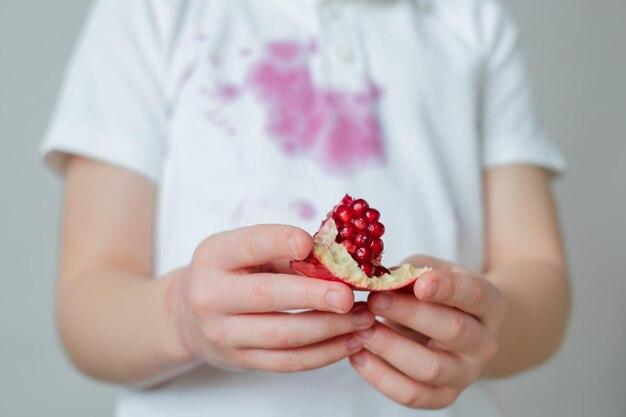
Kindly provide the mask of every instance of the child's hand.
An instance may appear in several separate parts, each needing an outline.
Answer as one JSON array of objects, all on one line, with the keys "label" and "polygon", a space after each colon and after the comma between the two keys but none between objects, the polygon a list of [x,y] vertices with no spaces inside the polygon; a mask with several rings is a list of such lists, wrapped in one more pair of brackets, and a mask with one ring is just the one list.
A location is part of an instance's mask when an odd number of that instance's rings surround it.
[{"label": "child's hand", "polygon": [[[276,273],[275,261],[306,257],[313,245],[311,236],[296,227],[275,225],[258,225],[212,235],[198,246],[190,266],[173,281],[168,293],[168,307],[181,337],[181,343],[192,356],[226,369],[256,369],[280,372],[291,372],[317,368],[336,362],[360,350],[363,344],[351,334],[356,330],[369,328],[375,320],[365,305],[355,306],[353,293],[346,285],[285,274]],[[302,313],[285,313],[281,310],[313,309]]]},{"label": "child's hand", "polygon": [[450,405],[466,387],[479,377],[483,368],[497,352],[497,332],[504,315],[503,301],[498,289],[486,279],[473,276],[457,267],[437,260],[414,257],[407,260],[416,264],[434,266],[435,270],[424,275],[415,283],[413,295],[396,292],[370,294],[368,304],[371,311],[376,315],[409,328],[411,332],[397,331],[383,324],[377,324],[370,329],[355,333],[367,349],[352,356],[350,361],[362,377],[383,394],[396,401],[410,407],[419,408],[440,408]]}]

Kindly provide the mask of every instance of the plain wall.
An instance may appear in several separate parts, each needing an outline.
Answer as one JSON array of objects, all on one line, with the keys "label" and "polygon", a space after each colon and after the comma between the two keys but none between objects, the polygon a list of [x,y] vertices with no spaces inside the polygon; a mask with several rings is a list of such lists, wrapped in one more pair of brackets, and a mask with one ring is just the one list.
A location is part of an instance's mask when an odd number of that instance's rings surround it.
[{"label": "plain wall", "polygon": [[[546,0],[542,1],[506,0],[519,22],[539,110],[548,129],[563,149],[570,164],[569,173],[556,184],[571,265],[574,294],[574,309],[570,331],[562,351],[549,365],[515,378],[494,384],[505,416],[606,417],[626,416],[626,281],[623,270],[626,263],[625,221],[626,185],[626,0]],[[53,289],[61,183],[42,168],[36,150],[50,115],[68,58],[90,2],[84,0],[0,0],[0,279],[0,416],[110,416],[113,410],[115,389],[86,379],[73,370],[65,360],[57,342],[53,325]]]}]

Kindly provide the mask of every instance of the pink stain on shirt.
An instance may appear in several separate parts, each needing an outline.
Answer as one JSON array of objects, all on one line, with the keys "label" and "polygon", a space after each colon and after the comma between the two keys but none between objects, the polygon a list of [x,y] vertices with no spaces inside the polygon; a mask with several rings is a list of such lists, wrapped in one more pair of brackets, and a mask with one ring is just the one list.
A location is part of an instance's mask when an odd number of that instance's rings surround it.
[{"label": "pink stain on shirt", "polygon": [[303,220],[310,220],[316,217],[316,210],[314,206],[311,202],[307,200],[301,199],[302,200],[297,200],[293,202],[292,206]]},{"label": "pink stain on shirt", "polygon": [[218,84],[215,89],[214,93],[217,98],[224,102],[229,102],[234,100],[239,97],[241,93],[240,89],[237,85],[226,83]]},{"label": "pink stain on shirt", "polygon": [[301,52],[302,46],[295,42],[287,40],[283,40],[272,42],[266,45],[267,52],[271,58],[275,58],[279,60],[290,60],[298,56]]},{"label": "pink stain on shirt", "polygon": [[289,155],[304,154],[310,155],[332,172],[340,173],[363,167],[366,162],[380,162],[384,160],[384,154],[381,130],[375,110],[381,93],[377,87],[370,83],[364,91],[350,92],[335,90],[315,85],[308,64],[308,58],[312,51],[311,44],[302,44],[291,41],[281,41],[268,44],[266,57],[252,67],[249,84],[266,108],[268,119],[267,126],[268,132],[277,142],[283,151]]}]

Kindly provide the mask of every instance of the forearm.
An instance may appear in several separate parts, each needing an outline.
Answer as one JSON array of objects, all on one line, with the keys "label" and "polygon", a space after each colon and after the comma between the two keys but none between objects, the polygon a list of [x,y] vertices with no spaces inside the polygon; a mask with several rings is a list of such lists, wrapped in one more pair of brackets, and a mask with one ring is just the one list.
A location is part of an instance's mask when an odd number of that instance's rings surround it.
[{"label": "forearm", "polygon": [[506,303],[506,313],[499,335],[499,351],[483,372],[484,377],[501,377],[511,375],[538,364],[544,361],[557,351],[565,332],[570,308],[570,295],[565,272],[563,267],[546,263],[529,261],[502,267],[496,267],[484,276],[496,285],[501,291]]},{"label": "forearm", "polygon": [[163,279],[156,280],[137,276],[122,271],[106,270],[97,270],[70,277],[62,277],[57,288],[57,317],[60,336],[70,358],[78,368],[90,376],[110,382],[129,384],[150,384],[164,379],[189,365],[192,360],[180,343],[174,325],[165,307],[165,299],[169,282],[180,272],[175,271]]}]

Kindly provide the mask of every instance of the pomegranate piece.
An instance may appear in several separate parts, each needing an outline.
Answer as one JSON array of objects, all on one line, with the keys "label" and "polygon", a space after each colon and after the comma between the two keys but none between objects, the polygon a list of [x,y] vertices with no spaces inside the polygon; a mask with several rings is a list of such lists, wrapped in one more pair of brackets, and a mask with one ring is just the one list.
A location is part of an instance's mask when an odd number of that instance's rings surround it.
[{"label": "pomegranate piece", "polygon": [[429,271],[430,267],[418,268],[407,263],[390,270],[381,265],[384,244],[381,238],[385,232],[384,226],[380,221],[380,212],[372,207],[362,198],[354,199],[347,194],[336,207],[331,211],[314,237],[314,248],[305,260],[295,260],[290,263],[292,269],[300,274],[315,278],[343,282],[358,290],[382,291],[399,289],[413,284],[417,278],[425,272]]}]

